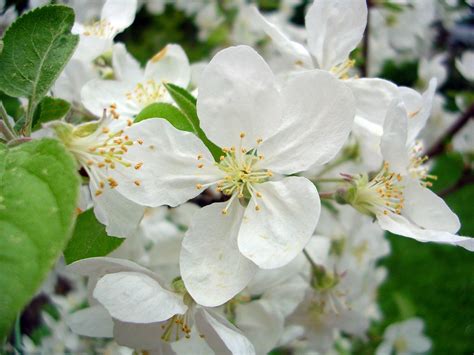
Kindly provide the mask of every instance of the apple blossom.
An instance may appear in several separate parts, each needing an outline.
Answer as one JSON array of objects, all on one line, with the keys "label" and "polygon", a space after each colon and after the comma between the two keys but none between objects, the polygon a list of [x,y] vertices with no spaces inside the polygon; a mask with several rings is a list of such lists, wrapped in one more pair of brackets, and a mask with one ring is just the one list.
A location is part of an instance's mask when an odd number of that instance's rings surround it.
[{"label": "apple blossom", "polygon": [[[285,265],[299,253],[310,237],[317,223],[320,203],[316,188],[309,180],[297,176],[282,178],[280,174],[293,174],[306,169],[313,164],[324,164],[335,155],[347,138],[354,115],[353,99],[348,89],[328,73],[317,71],[294,77],[281,91],[277,88],[273,74],[260,56],[249,47],[241,46],[224,50],[215,56],[202,75],[199,90],[197,108],[202,128],[210,139],[224,148],[220,160],[216,163],[208,150],[200,140],[190,133],[179,131],[163,120],[153,119],[140,122],[149,134],[142,139],[159,140],[166,149],[156,149],[151,160],[138,172],[146,189],[131,199],[137,203],[154,206],[166,204],[176,206],[201,193],[203,189],[214,186],[230,199],[226,202],[206,207],[198,212],[184,242],[181,260],[182,276],[188,290],[199,303],[209,306],[221,304],[239,292],[252,277],[258,265],[263,268],[273,268]],[[138,159],[140,152],[132,147],[129,152]],[[128,132],[131,140],[135,139],[133,125]],[[227,272],[217,271],[229,266],[234,264]],[[236,273],[229,271],[236,267],[241,271]],[[213,247],[210,252],[204,245]]]}]

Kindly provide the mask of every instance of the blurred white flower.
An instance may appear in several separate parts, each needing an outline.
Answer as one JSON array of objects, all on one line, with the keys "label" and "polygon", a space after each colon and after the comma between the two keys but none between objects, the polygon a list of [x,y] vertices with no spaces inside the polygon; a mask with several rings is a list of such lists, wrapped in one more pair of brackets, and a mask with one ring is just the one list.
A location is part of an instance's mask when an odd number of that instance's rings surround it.
[{"label": "blurred white flower", "polygon": [[412,318],[401,322],[392,324],[385,329],[383,341],[376,350],[376,355],[390,355],[394,353],[397,355],[409,355],[427,353],[431,347],[431,340],[423,334],[424,322],[419,318]]}]

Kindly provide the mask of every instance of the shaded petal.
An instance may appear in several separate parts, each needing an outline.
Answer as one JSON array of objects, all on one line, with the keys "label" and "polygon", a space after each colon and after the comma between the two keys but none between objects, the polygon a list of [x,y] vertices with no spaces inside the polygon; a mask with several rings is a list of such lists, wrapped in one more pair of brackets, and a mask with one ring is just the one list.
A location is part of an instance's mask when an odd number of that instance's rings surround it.
[{"label": "shaded petal", "polygon": [[289,58],[294,65],[293,66],[311,69],[314,67],[311,56],[303,45],[290,39],[275,25],[269,21],[261,14],[255,5],[250,5],[248,12],[251,16],[251,19],[255,21],[256,25],[260,27],[270,38],[281,53]]},{"label": "shaded petal", "polygon": [[182,47],[176,44],[169,44],[165,47],[148,61],[145,70],[145,79],[148,80],[152,79],[158,82],[168,82],[179,86],[185,88],[189,85],[191,74],[191,70],[188,58]]},{"label": "shaded petal", "polygon": [[[294,259],[299,254],[309,241],[318,221],[321,207],[318,193],[315,186],[308,179],[301,177],[289,177],[279,181],[260,184],[255,189],[263,195],[257,201],[253,198],[246,209],[238,235],[238,245],[240,250],[244,255],[262,268],[269,269],[280,267],[285,265]],[[260,208],[256,211],[256,202]]]},{"label": "shaded petal", "polygon": [[134,20],[137,7],[137,0],[107,0],[102,8],[101,17],[102,20],[106,20],[113,26],[114,30],[114,34],[121,32],[132,24]]},{"label": "shaded petal", "polygon": [[428,89],[425,91],[421,97],[421,101],[418,103],[418,107],[409,107],[409,103],[406,103],[408,112],[412,112],[411,116],[409,113],[408,128],[408,133],[407,144],[409,144],[415,140],[421,131],[425,126],[431,114],[433,103],[434,96],[436,92],[437,84],[437,80],[434,78],[430,80]]},{"label": "shaded petal", "polygon": [[240,134],[245,131],[246,136],[243,141],[244,147],[250,149],[254,147],[257,139],[266,139],[275,133],[281,125],[282,119],[280,105],[281,99],[276,87],[274,75],[269,67],[258,53],[250,47],[246,46],[229,47],[221,51],[213,58],[202,74],[200,79],[197,105],[197,109],[201,122],[201,126],[210,140],[222,147],[229,147],[234,146],[238,148],[241,141]]},{"label": "shaded petal", "polygon": [[367,21],[367,6],[365,0],[319,0],[314,2],[306,14],[305,21],[308,34],[308,44],[312,54],[316,59],[321,69],[329,70],[334,66],[340,64],[348,58],[351,51],[356,48],[363,36]]},{"label": "shaded petal", "polygon": [[411,238],[421,242],[432,242],[462,246],[464,248],[470,251],[474,251],[474,238],[458,236],[448,232],[423,229],[411,222],[403,216],[394,214],[384,215],[377,216],[378,222],[382,229],[386,230],[392,233]]},{"label": "shaded petal", "polygon": [[393,99],[399,96],[398,87],[390,81],[376,78],[361,78],[357,79],[348,79],[343,82],[350,87],[355,98],[356,112],[356,116],[371,123],[378,125],[382,127],[389,106]]},{"label": "shaded petal", "polygon": [[105,275],[97,282],[92,296],[99,301],[109,312],[112,317],[124,322],[139,323],[153,323],[166,320],[177,314],[184,314],[188,307],[183,303],[183,299],[179,295],[164,289],[156,280],[145,274],[136,272],[119,272]]},{"label": "shaded petal", "polygon": [[163,322],[144,324],[122,322],[118,320],[114,320],[114,340],[120,345],[139,350],[153,350],[158,352],[156,353],[161,355],[172,354],[176,354],[171,348],[170,344],[162,340],[161,337],[163,330],[162,326]]},{"label": "shaded petal", "polygon": [[108,311],[102,305],[97,305],[91,307],[79,310],[70,315],[67,316],[66,323],[74,333],[84,336],[90,337],[111,338],[113,337],[113,321]]},{"label": "shaded petal", "polygon": [[100,196],[93,196],[94,206],[94,212],[99,222],[105,225],[107,234],[111,236],[122,237],[128,237],[132,236],[136,233],[139,224],[144,214],[145,208],[127,199],[114,189],[110,189],[106,188]]},{"label": "shaded petal", "polygon": [[81,35],[79,43],[73,54],[73,60],[78,60],[84,62],[90,62],[97,58],[97,57],[111,48],[113,44],[113,40],[110,38],[105,38],[93,36],[89,36]]},{"label": "shaded petal", "polygon": [[234,326],[226,319],[215,312],[198,307],[195,314],[196,325],[200,333],[204,335],[209,346],[213,349],[215,353],[220,355],[229,354],[256,354],[253,346],[247,338]]},{"label": "shaded petal", "polygon": [[420,186],[419,181],[411,181],[407,183],[404,191],[405,203],[402,214],[418,225],[425,229],[437,230],[452,233],[456,233],[460,229],[461,225],[458,217],[451,210],[442,198],[427,188]]},{"label": "shaded petal", "polygon": [[257,354],[267,354],[274,348],[275,348],[284,330],[284,317],[273,307],[271,303],[265,300],[259,300],[244,304],[237,305],[235,312],[236,314],[236,319],[235,323],[239,328],[251,342],[254,347]]},{"label": "shaded petal", "polygon": [[[177,130],[170,123],[163,119],[149,119],[132,125],[126,132],[131,140],[142,140],[143,144],[135,144],[129,148],[124,158],[134,162],[143,162],[143,166],[137,170],[132,168],[134,174],[122,175],[123,179],[129,179],[128,183],[120,184],[117,188],[124,196],[139,204],[154,207],[162,205],[176,206],[200,194],[203,190],[197,188],[195,184],[205,184],[217,181],[222,175],[218,168],[214,165],[214,159],[203,143],[192,133]],[[139,187],[134,183],[135,179],[140,182]],[[198,164],[203,164],[203,168],[198,168]],[[202,155],[202,159],[198,159],[198,155]]]},{"label": "shaded petal", "polygon": [[263,295],[262,299],[272,303],[275,312],[279,312],[283,317],[287,317],[294,312],[297,307],[303,300],[306,292],[309,288],[308,282],[303,279],[300,275],[296,275],[291,279],[287,280],[287,281],[269,289]]},{"label": "shaded petal", "polygon": [[388,109],[384,124],[383,133],[380,146],[383,159],[388,162],[390,171],[406,175],[409,164],[409,160],[408,149],[406,145],[407,139],[407,115],[404,107],[399,100],[393,100]]},{"label": "shaded petal", "polygon": [[180,259],[181,274],[187,290],[198,304],[206,306],[218,306],[229,300],[247,286],[257,270],[257,266],[241,254],[237,246],[237,236],[243,213],[243,209],[238,202],[234,202],[229,209],[227,215],[222,215],[221,211],[227,206],[227,202],[210,204],[194,214],[192,223],[183,241]]},{"label": "shaded petal", "polygon": [[324,164],[334,157],[346,141],[351,129],[355,112],[354,99],[350,91],[343,83],[327,72],[315,70],[294,75],[283,89],[282,93],[285,127],[269,139],[262,143],[257,150],[266,158],[261,162],[263,166],[280,173],[289,174],[305,170],[314,164]]},{"label": "shaded petal", "polygon": [[84,106],[97,117],[102,117],[104,109],[108,109],[111,104],[115,104],[117,107],[116,111],[123,115],[131,117],[139,113],[140,109],[133,100],[128,100],[126,94],[133,89],[133,84],[114,80],[107,80],[93,79],[84,85],[81,91],[81,99]]},{"label": "shaded petal", "polygon": [[70,264],[66,268],[67,272],[72,272],[84,276],[93,276],[100,277],[106,274],[124,271],[135,271],[149,274],[150,277],[152,274],[149,270],[131,261],[108,257],[95,257],[91,258],[83,259]]},{"label": "shaded petal", "polygon": [[122,43],[117,43],[113,45],[112,60],[115,78],[118,80],[127,82],[132,84],[138,81],[143,77],[143,73],[138,62],[131,54],[127,52],[125,45]]}]

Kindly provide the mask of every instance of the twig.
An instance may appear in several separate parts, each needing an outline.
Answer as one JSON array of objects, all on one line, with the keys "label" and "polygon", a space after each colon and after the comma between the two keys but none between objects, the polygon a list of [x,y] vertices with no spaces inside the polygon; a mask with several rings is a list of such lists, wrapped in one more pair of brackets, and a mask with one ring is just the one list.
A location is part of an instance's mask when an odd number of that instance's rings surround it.
[{"label": "twig", "polygon": [[445,189],[438,193],[439,196],[444,198],[445,197],[450,194],[456,191],[469,184],[474,183],[474,176],[472,170],[469,168],[467,168],[463,170],[463,174],[459,180],[453,185]]},{"label": "twig", "polygon": [[445,142],[450,139],[458,132],[468,123],[470,119],[474,117],[474,104],[472,104],[456,121],[445,133],[442,137],[440,137],[437,141],[431,148],[427,150],[425,154],[430,158],[431,158],[440,154],[444,151]]}]

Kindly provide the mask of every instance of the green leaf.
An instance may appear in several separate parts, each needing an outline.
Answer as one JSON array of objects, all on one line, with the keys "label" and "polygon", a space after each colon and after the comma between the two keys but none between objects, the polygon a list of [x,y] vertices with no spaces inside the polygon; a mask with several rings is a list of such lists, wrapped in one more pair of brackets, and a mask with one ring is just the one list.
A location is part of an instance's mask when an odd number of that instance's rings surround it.
[{"label": "green leaf", "polygon": [[92,257],[104,256],[110,253],[121,245],[124,239],[110,236],[108,236],[105,230],[105,226],[98,222],[92,209],[89,209],[78,216],[75,229],[73,235],[64,252],[66,263],[69,264],[75,261]]},{"label": "green leaf", "polygon": [[79,36],[70,34],[74,21],[74,13],[71,8],[60,5],[48,5],[30,11],[21,16],[8,28],[3,37],[4,47],[0,57],[0,90],[12,97],[25,97],[30,99],[29,106],[29,115],[33,115],[36,106],[55,81],[71,57],[79,40]]},{"label": "green leaf", "polygon": [[0,283],[1,287],[0,308],[0,341],[6,337],[14,319],[35,293],[56,261],[71,235],[75,219],[75,209],[79,191],[80,179],[76,171],[76,165],[73,158],[58,141],[51,139],[43,139],[29,142],[10,148],[0,144]]},{"label": "green leaf", "polygon": [[4,106],[8,114],[15,119],[18,118],[21,107],[20,101],[16,98],[11,97],[1,92],[0,93],[0,100]]},{"label": "green leaf", "polygon": [[70,103],[62,99],[49,97],[45,97],[40,103],[37,108],[34,115],[32,125],[33,129],[40,128],[42,123],[44,123],[55,120],[58,120],[62,118],[70,111],[71,105]]},{"label": "green leaf", "polygon": [[146,119],[153,118],[162,118],[170,122],[173,126],[179,130],[194,132],[194,127],[190,123],[187,117],[176,107],[170,104],[166,103],[153,103],[142,110],[135,118],[135,122],[139,122]]},{"label": "green leaf", "polygon": [[204,132],[200,127],[199,120],[196,109],[196,99],[186,90],[178,86],[168,83],[164,84],[171,96],[178,106],[182,111],[187,118],[190,126],[193,128],[192,132],[194,132],[203,142],[210,151],[217,162],[222,154],[223,154],[221,149],[207,138]]}]

